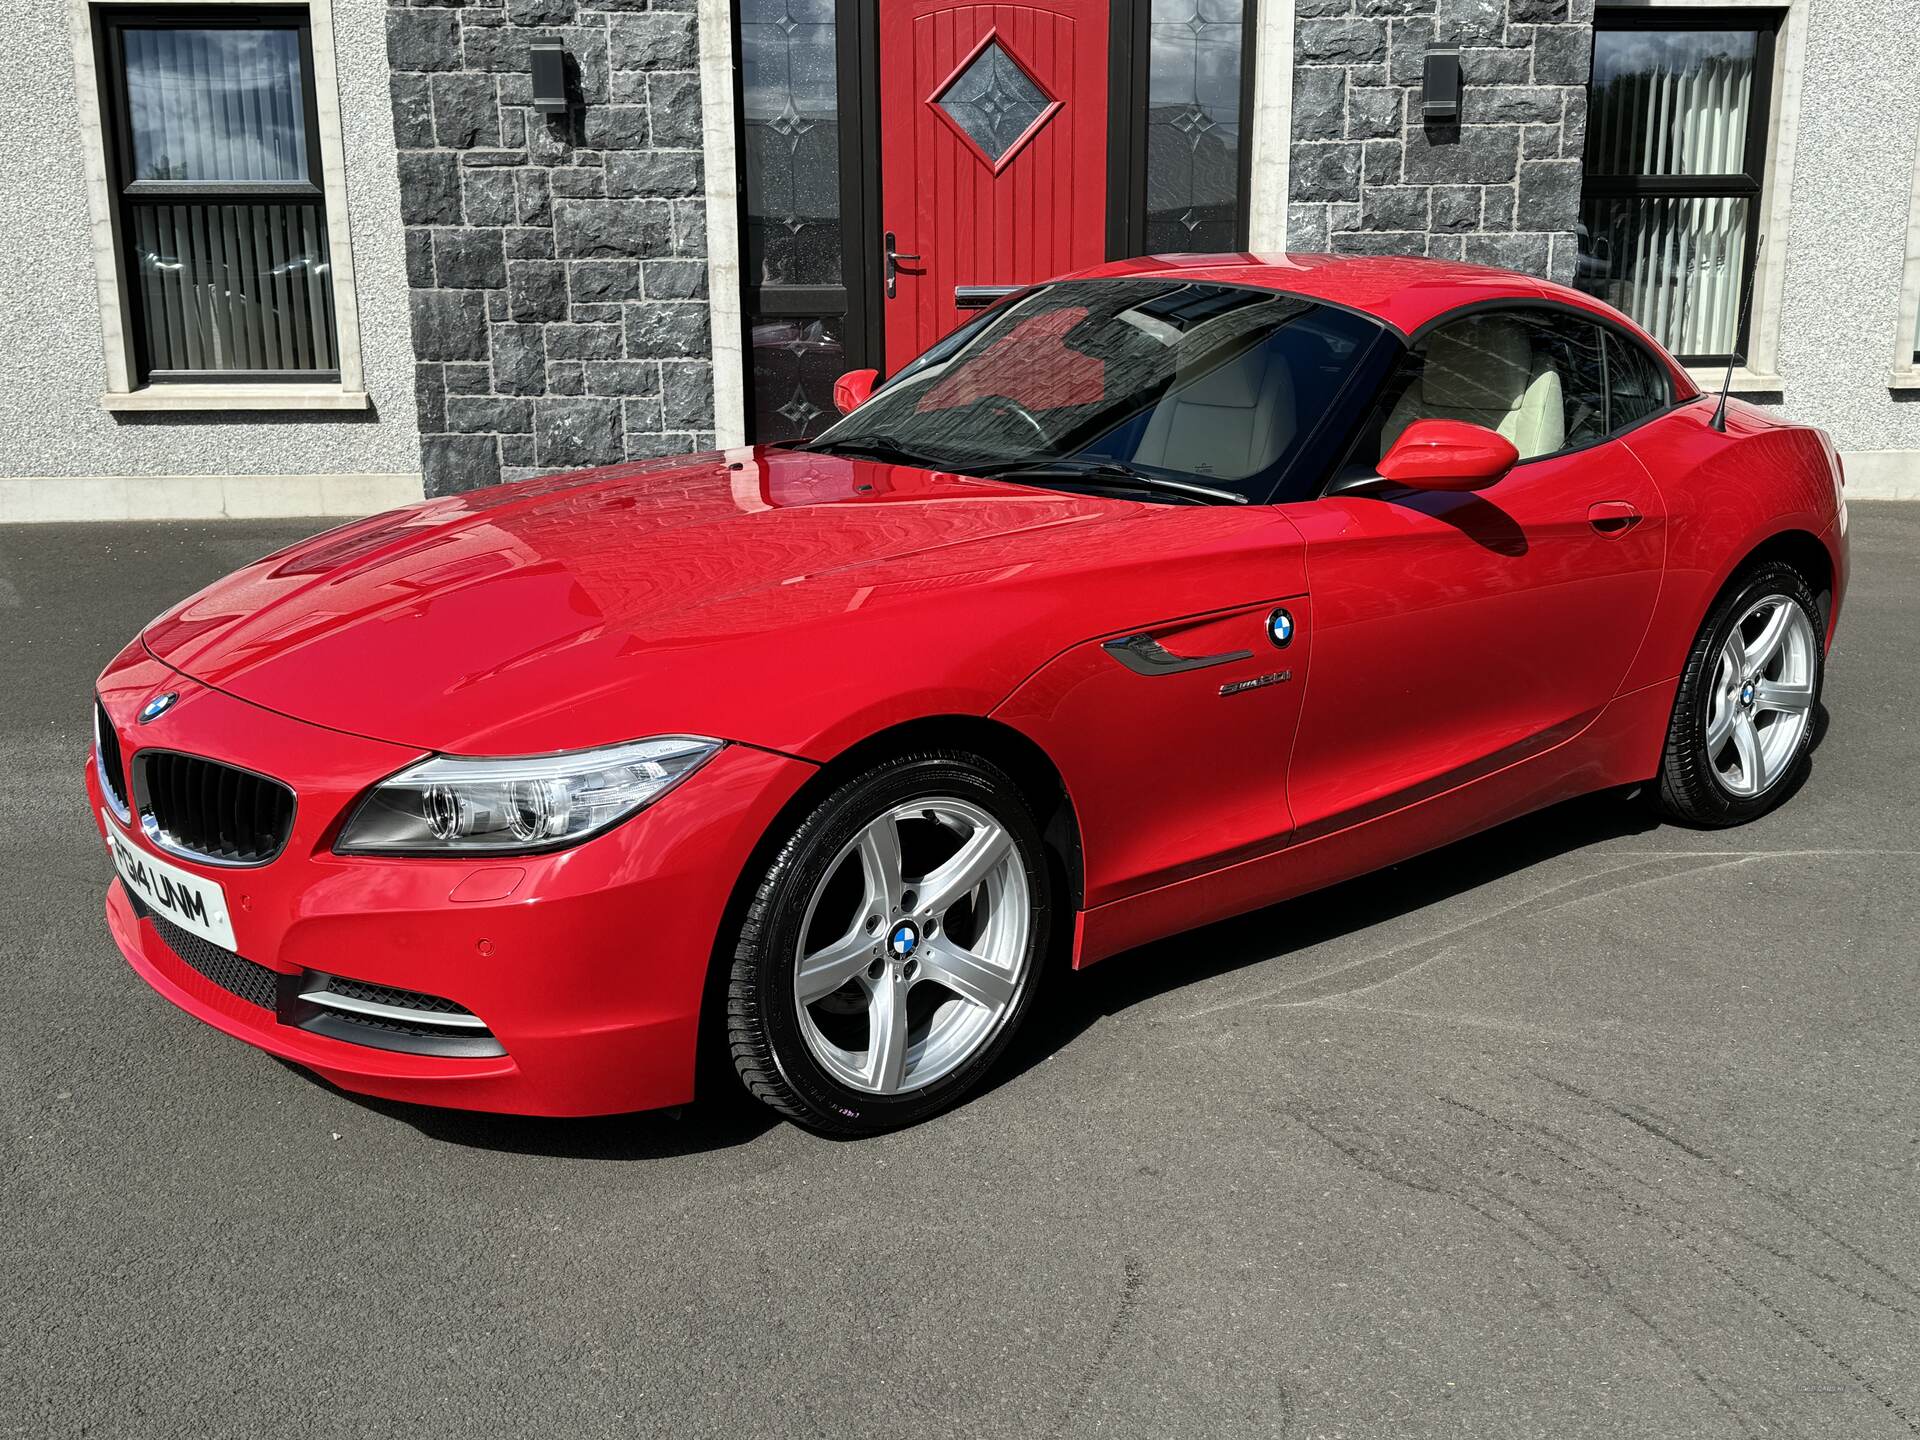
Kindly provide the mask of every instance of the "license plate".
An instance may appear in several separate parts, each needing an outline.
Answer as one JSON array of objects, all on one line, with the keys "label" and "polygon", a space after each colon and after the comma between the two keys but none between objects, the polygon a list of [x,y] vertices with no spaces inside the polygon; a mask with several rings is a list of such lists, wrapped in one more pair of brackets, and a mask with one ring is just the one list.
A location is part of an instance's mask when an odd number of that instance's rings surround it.
[{"label": "license plate", "polygon": [[222,885],[196,876],[135,849],[119,832],[113,820],[102,811],[102,820],[110,853],[124,884],[150,908],[191,933],[230,951],[238,951]]}]

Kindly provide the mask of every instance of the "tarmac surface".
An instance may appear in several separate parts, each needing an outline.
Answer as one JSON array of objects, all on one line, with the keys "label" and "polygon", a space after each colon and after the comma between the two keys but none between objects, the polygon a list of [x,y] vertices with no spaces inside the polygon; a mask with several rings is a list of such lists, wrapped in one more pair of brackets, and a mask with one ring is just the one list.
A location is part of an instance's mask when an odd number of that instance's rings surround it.
[{"label": "tarmac surface", "polygon": [[1232,1436],[1906,1436],[1920,1433],[1920,766],[1917,761],[1920,505],[1854,507],[1855,579],[1825,692],[1830,721],[1805,789],[1764,822],[1717,834],[1657,826],[1617,796],[1584,800],[1329,892],[1118,957],[1059,987],[994,1088],[946,1118],[877,1141],[835,1144],[732,1106],[580,1123],[505,1119],[361,1102],[206,1027],[159,1000],[119,957],[100,915],[109,867],[82,798],[91,679],[137,628],[176,597],[319,522],[0,528],[0,874],[0,1436]]}]

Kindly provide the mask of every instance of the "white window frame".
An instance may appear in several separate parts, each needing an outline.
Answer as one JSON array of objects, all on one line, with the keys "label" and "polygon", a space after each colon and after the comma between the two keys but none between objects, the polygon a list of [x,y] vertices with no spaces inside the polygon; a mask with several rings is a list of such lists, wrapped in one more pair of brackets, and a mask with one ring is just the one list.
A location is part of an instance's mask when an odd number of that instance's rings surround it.
[{"label": "white window frame", "polygon": [[[1776,43],[1768,142],[1762,179],[1759,237],[1763,242],[1755,272],[1746,361],[1734,368],[1731,387],[1735,393],[1781,393],[1785,387],[1778,370],[1793,173],[1805,67],[1808,0],[1605,0],[1610,8],[1669,12],[1690,9],[1725,9],[1785,10]],[[1694,381],[1704,389],[1718,391],[1726,372],[1717,368],[1689,370]]]},{"label": "white window frame", "polygon": [[1888,382],[1889,390],[1907,391],[1920,390],[1920,310],[1920,149],[1917,149],[1909,221],[1906,235],[1905,260],[1893,355]]},{"label": "white window frame", "polygon": [[186,5],[259,9],[264,0],[68,0],[85,176],[95,261],[107,380],[101,403],[107,411],[367,410],[354,273],[330,0],[278,0],[279,8],[306,8],[309,18],[324,197],[336,312],[339,367],[338,381],[251,383],[244,381],[134,386],[127,336],[128,288],[115,242],[114,204],[104,132],[95,41],[95,16],[119,9]]}]

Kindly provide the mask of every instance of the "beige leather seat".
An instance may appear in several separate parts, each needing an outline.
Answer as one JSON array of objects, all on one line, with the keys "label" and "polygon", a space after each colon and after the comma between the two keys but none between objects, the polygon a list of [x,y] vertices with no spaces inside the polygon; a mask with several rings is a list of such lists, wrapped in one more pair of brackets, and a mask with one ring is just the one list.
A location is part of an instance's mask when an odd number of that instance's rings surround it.
[{"label": "beige leather seat", "polygon": [[1565,410],[1560,376],[1545,358],[1535,360],[1528,327],[1506,316],[1472,316],[1435,331],[1427,342],[1424,371],[1397,402],[1382,433],[1383,455],[1411,422],[1422,419],[1453,419],[1480,425],[1498,432],[1513,443],[1523,460],[1562,449],[1565,436]]},{"label": "beige leather seat", "polygon": [[1271,344],[1262,344],[1190,381],[1177,380],[1150,416],[1133,459],[1142,464],[1225,479],[1241,479],[1271,464],[1294,430],[1293,386],[1284,360],[1274,355]]}]

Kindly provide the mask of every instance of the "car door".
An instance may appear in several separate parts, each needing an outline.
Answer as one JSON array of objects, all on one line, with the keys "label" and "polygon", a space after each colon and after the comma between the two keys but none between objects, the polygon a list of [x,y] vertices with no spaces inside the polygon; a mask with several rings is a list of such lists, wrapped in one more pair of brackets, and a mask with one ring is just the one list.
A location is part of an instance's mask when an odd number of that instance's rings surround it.
[{"label": "car door", "polygon": [[1300,840],[1367,820],[1542,752],[1584,729],[1615,695],[1644,637],[1661,582],[1665,531],[1660,496],[1649,474],[1609,432],[1602,325],[1573,307],[1528,305],[1457,312],[1419,337],[1389,383],[1361,440],[1369,465],[1412,419],[1442,417],[1485,423],[1515,440],[1522,463],[1480,493],[1420,491],[1378,482],[1280,507],[1304,537],[1315,630],[1311,673],[1292,758],[1288,793]]}]

